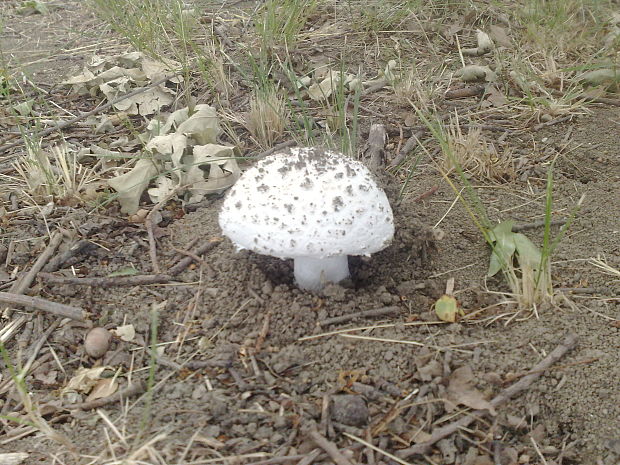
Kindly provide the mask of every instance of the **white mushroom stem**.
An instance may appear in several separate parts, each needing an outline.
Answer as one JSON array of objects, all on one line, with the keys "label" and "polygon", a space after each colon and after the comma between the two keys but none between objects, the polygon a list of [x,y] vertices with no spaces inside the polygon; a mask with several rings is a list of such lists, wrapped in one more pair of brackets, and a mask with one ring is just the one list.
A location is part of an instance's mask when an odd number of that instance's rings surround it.
[{"label": "white mushroom stem", "polygon": [[298,257],[294,258],[294,275],[298,286],[303,289],[310,290],[318,290],[322,288],[326,282],[338,283],[349,276],[348,260],[346,255],[323,258]]}]

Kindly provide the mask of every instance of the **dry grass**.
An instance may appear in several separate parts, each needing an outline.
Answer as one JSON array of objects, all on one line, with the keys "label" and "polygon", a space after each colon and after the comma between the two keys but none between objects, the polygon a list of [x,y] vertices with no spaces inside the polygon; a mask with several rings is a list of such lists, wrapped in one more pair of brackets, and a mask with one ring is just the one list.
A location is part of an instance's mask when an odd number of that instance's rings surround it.
[{"label": "dry grass", "polygon": [[479,128],[471,129],[465,134],[456,120],[449,127],[447,134],[447,142],[452,156],[448,156],[444,151],[441,167],[444,172],[448,173],[452,172],[457,164],[464,171],[479,179],[497,182],[512,180],[515,176],[515,172],[512,154],[508,151],[500,154],[493,143],[486,141]]},{"label": "dry grass", "polygon": [[244,121],[244,124],[255,140],[257,144],[263,148],[267,148],[273,145],[275,141],[282,136],[288,124],[289,118],[287,104],[283,95],[274,88],[269,88],[264,90],[256,89],[250,99],[250,109]]},{"label": "dry grass", "polygon": [[13,163],[14,170],[19,174],[28,194],[45,202],[52,200],[65,200],[70,199],[79,200],[89,183],[97,181],[98,177],[93,169],[84,166],[77,161],[77,152],[69,150],[65,144],[52,147],[49,153],[37,147],[28,145],[27,156]]}]

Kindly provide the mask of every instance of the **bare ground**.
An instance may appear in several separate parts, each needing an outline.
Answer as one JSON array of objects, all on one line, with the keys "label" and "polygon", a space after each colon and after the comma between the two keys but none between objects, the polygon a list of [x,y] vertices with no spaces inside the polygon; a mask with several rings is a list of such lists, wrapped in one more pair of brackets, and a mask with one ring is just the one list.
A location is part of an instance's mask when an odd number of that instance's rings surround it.
[{"label": "bare ground", "polygon": [[[503,142],[525,160],[526,176],[507,183],[480,186],[479,193],[493,220],[509,217],[524,225],[541,220],[544,209],[545,160],[557,154],[554,218],[565,218],[584,193],[584,204],[553,260],[553,277],[559,296],[555,307],[520,313],[490,290],[506,290],[500,279],[484,280],[490,252],[466,213],[430,163],[420,166],[401,200],[397,199],[400,180],[386,177],[398,228],[393,245],[369,259],[351,258],[352,282],[328,287],[320,296],[302,292],[293,285],[291,263],[250,253],[236,253],[228,239],[218,243],[170,283],[117,287],[52,284],[40,278],[28,294],[85,308],[93,324],[110,328],[132,323],[138,334],[132,343],[115,338],[103,361],[94,361],[83,353],[84,325],[65,321],[46,338],[26,381],[32,400],[41,407],[43,416],[75,445],[77,456],[45,435],[7,419],[9,415],[28,420],[5,367],[0,382],[2,417],[1,452],[27,452],[25,463],[114,463],[114,456],[145,463],[258,463],[329,463],[396,463],[350,438],[351,434],[395,455],[467,413],[447,400],[466,395],[452,384],[464,375],[488,400],[525,375],[571,333],[577,335],[578,345],[516,397],[497,408],[497,412],[448,436],[421,455],[402,457],[410,463],[509,464],[615,464],[620,462],[620,311],[618,279],[603,273],[587,260],[600,255],[617,269],[620,264],[620,160],[618,156],[620,115],[617,107],[593,104],[587,113],[558,124],[509,136]],[[44,219],[37,214],[8,214],[2,223],[2,244],[15,243],[3,288],[9,288],[14,267],[30,268],[45,246],[47,229],[62,226],[74,229],[91,244],[71,265],[78,276],[105,276],[130,264],[147,275],[151,269],[144,225],[126,222],[114,206],[99,212],[71,206],[58,208]],[[147,380],[152,358],[143,346],[149,341],[153,307],[158,309],[157,340],[166,343],[163,358],[156,365],[154,388],[147,394],[103,405],[99,412],[71,408],[58,392],[81,366],[106,365],[122,372],[122,385]],[[174,204],[164,210],[157,248],[161,269],[170,269],[188,251],[221,236],[216,217],[222,199],[213,198],[190,210]],[[26,360],[43,333],[57,318],[40,312],[8,347],[12,360]],[[431,305],[444,293],[447,278],[455,278],[455,294],[466,314],[477,314],[454,324],[437,324]],[[25,51],[17,36],[50,20],[39,15],[14,19],[2,37],[2,50]],[[57,52],[32,78],[38,85],[50,85],[62,76],[67,64]],[[84,31],[92,17],[76,5],[51,13],[72,19],[66,31]],[[330,324],[329,319],[375,309],[385,309],[385,317],[360,317]],[[311,438],[314,430],[333,443],[342,456],[335,459]],[[55,25],[44,48],[63,49],[65,39]],[[446,235],[439,241],[429,234],[429,227],[437,224]],[[393,157],[398,138],[391,137],[387,157]],[[538,242],[543,232],[535,228],[526,232]],[[355,327],[369,328],[329,335],[325,333]],[[7,325],[21,313],[11,313],[2,322]],[[71,54],[73,65],[87,55]],[[71,267],[54,274],[71,276]],[[267,461],[289,455],[289,461]]]}]

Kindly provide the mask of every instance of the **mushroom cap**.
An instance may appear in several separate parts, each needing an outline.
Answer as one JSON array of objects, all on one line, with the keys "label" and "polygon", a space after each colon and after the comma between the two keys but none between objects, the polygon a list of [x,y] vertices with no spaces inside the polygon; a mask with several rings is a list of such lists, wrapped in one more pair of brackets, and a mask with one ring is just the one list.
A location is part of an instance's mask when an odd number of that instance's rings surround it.
[{"label": "mushroom cap", "polygon": [[226,195],[219,217],[219,223],[223,233],[231,239],[239,249],[248,249],[258,253],[283,258],[308,257],[323,258],[341,255],[369,255],[386,247],[390,242],[394,233],[393,214],[384,191],[378,187],[371,173],[362,163],[339,153],[318,148],[296,148],[265,157],[244,173]]}]

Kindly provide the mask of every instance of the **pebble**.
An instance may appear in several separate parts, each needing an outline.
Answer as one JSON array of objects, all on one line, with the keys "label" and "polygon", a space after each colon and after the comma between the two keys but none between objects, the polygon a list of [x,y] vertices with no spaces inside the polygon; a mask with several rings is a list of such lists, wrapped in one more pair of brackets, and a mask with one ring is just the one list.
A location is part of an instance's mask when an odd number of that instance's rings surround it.
[{"label": "pebble", "polygon": [[345,394],[346,395],[335,395],[332,399],[332,419],[337,422],[351,426],[363,426],[367,424],[369,416],[369,411],[365,401],[361,396]]},{"label": "pebble", "polygon": [[101,358],[108,350],[110,345],[111,335],[105,328],[97,327],[90,330],[86,336],[84,344],[84,349],[88,355],[94,358]]}]

